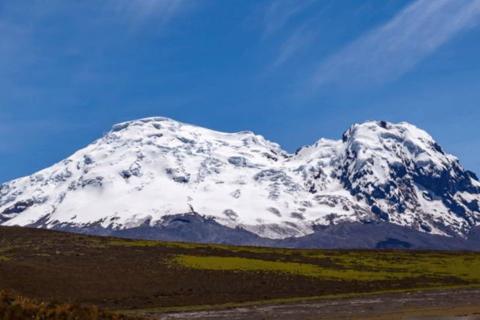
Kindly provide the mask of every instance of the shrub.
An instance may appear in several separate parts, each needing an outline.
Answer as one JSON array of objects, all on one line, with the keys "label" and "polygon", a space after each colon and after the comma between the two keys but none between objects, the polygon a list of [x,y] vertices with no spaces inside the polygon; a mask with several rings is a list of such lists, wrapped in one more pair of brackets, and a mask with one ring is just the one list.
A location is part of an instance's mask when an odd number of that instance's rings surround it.
[{"label": "shrub", "polygon": [[86,306],[84,307],[73,304],[67,303],[51,302],[47,304],[42,302],[38,302],[14,292],[3,290],[0,293],[0,319],[5,320],[22,320],[26,319],[45,320],[132,320],[145,320],[144,318],[134,317],[110,313],[93,306]]}]

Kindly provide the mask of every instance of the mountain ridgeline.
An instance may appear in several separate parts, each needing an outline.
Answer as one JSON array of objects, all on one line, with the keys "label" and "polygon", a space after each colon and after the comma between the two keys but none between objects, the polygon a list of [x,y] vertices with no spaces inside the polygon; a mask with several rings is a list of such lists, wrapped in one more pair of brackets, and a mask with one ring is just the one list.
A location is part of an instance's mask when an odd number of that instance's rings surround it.
[{"label": "mountain ridgeline", "polygon": [[455,156],[447,154],[425,131],[405,122],[394,124],[383,121],[351,125],[340,140],[321,139],[311,146],[303,147],[290,155],[278,145],[250,132],[222,133],[164,118],[156,117],[117,124],[100,139],[64,160],[35,174],[0,185],[0,225],[36,227],[92,234],[136,238],[245,245],[309,248],[412,248],[477,250],[480,246],[480,183],[474,173],[464,169]]}]

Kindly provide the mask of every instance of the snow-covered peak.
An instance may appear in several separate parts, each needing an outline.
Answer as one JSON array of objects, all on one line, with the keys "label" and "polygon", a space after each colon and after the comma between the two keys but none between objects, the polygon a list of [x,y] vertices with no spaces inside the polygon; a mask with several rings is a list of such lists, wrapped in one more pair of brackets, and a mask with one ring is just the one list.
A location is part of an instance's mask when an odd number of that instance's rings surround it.
[{"label": "snow-covered peak", "polygon": [[278,144],[270,142],[260,135],[256,135],[250,131],[244,131],[233,133],[226,133],[212,130],[197,126],[176,121],[172,119],[164,117],[150,117],[121,123],[114,125],[111,131],[106,134],[99,142],[110,142],[113,140],[118,140],[131,141],[141,143],[152,143],[152,139],[160,138],[164,138],[170,141],[169,147],[178,146],[185,144],[214,144],[219,142],[224,145],[229,144],[238,147],[254,148],[256,146],[270,149],[273,152],[286,156],[288,155]]},{"label": "snow-covered peak", "polygon": [[279,145],[251,132],[223,133],[161,117],[153,117],[117,124],[101,138],[61,162],[28,177],[21,178],[0,186],[0,224],[53,227],[70,226],[77,228],[96,226],[100,228],[123,229],[146,224],[152,226],[162,224],[167,216],[194,212],[211,218],[222,225],[234,228],[239,227],[264,237],[283,238],[290,236],[302,236],[313,232],[315,226],[357,221],[365,223],[384,221],[411,227],[424,232],[443,235],[464,234],[480,220],[480,184],[474,174],[463,169],[455,156],[446,154],[430,135],[408,123],[369,122],[352,125],[339,140],[320,139],[314,145],[301,148],[293,156],[282,150]]},{"label": "snow-covered peak", "polygon": [[[457,160],[453,155],[446,155],[444,151],[427,132],[418,128],[411,124],[404,122],[394,124],[384,121],[369,121],[362,124],[356,124],[350,127],[342,136],[342,141],[348,144],[350,150],[359,153],[359,151],[369,150],[376,151],[399,152],[403,155],[415,161],[424,161],[428,162],[433,161],[435,166],[444,167],[440,159],[452,161]],[[402,150],[394,150],[396,146],[402,146]]]},{"label": "snow-covered peak", "polygon": [[454,156],[445,154],[443,150],[434,140],[430,135],[410,124],[404,122],[397,124],[392,124],[384,121],[376,122],[371,121],[363,124],[357,124],[349,128],[342,137],[342,141],[346,144],[346,157],[350,156],[354,158],[354,170],[357,171],[367,167],[371,169],[376,177],[383,182],[387,181],[390,177],[388,167],[404,164],[408,167],[415,166],[420,167],[429,172],[438,172],[450,168],[458,159]]},{"label": "snow-covered peak", "polygon": [[335,140],[321,139],[311,146],[304,147],[297,151],[295,158],[301,161],[311,162],[317,159],[327,159],[330,165],[334,166],[348,162],[350,166],[349,170],[352,175],[360,171],[370,171],[375,180],[384,183],[390,179],[390,168],[405,165],[409,168],[418,167],[427,172],[437,173],[441,171],[450,169],[458,160],[455,156],[447,154],[435,141],[429,134],[411,124],[404,122],[394,124],[384,121],[367,121],[367,122],[350,126],[344,133],[341,140]]}]

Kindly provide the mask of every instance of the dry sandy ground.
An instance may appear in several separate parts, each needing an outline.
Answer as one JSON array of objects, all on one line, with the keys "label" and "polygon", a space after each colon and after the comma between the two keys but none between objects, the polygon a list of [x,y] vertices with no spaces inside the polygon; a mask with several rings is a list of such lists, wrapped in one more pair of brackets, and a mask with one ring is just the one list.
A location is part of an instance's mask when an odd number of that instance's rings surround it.
[{"label": "dry sandy ground", "polygon": [[256,307],[244,307],[232,309],[215,310],[194,312],[145,314],[155,319],[188,319],[217,320],[221,319],[236,320],[244,319],[255,320],[266,320],[273,319],[277,320],[320,319],[369,319],[382,320],[407,319],[411,320],[418,319],[480,319],[480,287],[463,289],[387,294],[356,298],[334,299],[291,304],[267,305]]}]

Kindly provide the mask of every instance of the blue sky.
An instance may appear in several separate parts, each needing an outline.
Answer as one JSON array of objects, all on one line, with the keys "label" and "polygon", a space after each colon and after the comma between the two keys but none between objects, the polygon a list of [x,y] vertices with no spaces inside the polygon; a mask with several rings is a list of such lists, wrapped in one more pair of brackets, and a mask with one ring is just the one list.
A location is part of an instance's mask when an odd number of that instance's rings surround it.
[{"label": "blue sky", "polygon": [[0,183],[29,174],[56,163],[97,139],[115,123],[150,116],[165,116],[180,121],[227,132],[250,130],[262,135],[291,152],[322,137],[336,139],[352,124],[370,120],[407,121],[427,131],[448,151],[457,156],[465,168],[480,173],[480,0],[274,0],[90,0],[80,1],[42,0],[8,0],[0,3]]}]

